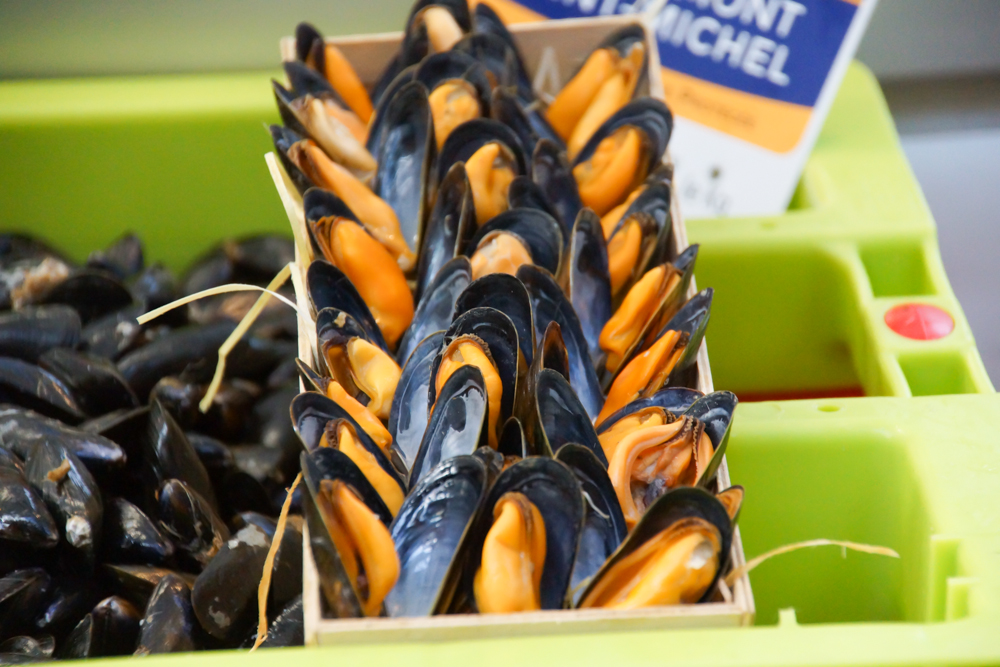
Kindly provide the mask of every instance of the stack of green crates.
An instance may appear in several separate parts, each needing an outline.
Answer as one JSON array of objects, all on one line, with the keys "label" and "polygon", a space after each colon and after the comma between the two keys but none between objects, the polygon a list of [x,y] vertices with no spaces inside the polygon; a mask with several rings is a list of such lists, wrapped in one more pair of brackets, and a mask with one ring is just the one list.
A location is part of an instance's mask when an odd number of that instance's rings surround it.
[{"label": "stack of green crates", "polygon": [[[717,290],[708,343],[715,384],[747,398],[801,397],[740,404],[728,452],[733,480],[748,488],[740,525],[748,558],[785,543],[822,537],[890,546],[902,555],[899,560],[826,548],[796,552],[765,563],[751,575],[757,607],[757,627],[751,629],[654,631],[284,650],[154,658],[163,664],[380,665],[608,665],[631,664],[833,665],[1000,664],[1000,404],[975,348],[974,339],[941,265],[934,222],[906,162],[876,81],[857,63],[849,71],[787,214],[766,218],[687,221],[691,240],[702,245],[696,273],[698,285]],[[277,121],[266,73],[231,75],[0,83],[0,229],[37,233],[79,259],[131,229],[146,241],[149,258],[179,270],[222,237],[288,227],[261,156],[271,147],[263,123]],[[899,303],[932,304],[947,311],[956,322],[953,333],[934,341],[910,341],[886,327],[885,312]]]}]

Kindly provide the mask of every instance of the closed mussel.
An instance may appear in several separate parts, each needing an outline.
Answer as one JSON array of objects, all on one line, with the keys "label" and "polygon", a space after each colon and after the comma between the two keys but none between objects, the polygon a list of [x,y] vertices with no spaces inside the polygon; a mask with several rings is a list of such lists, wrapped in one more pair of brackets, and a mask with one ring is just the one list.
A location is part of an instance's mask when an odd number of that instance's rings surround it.
[{"label": "closed mussel", "polygon": [[572,443],[559,448],[555,458],[570,468],[580,484],[585,501],[585,518],[576,555],[570,587],[573,607],[581,600],[584,585],[601,567],[624,540],[628,531],[615,491],[604,465],[588,448]]},{"label": "closed mussel", "polygon": [[646,87],[648,74],[648,61],[644,31],[640,25],[633,24],[624,27],[611,35],[597,47],[559,93],[547,109],[547,119],[566,142],[571,158],[577,155],[603,123]]},{"label": "closed mussel", "polygon": [[401,340],[397,352],[396,358],[399,364],[405,363],[417,345],[425,338],[435,332],[446,330],[453,319],[458,299],[471,282],[471,265],[466,257],[455,257],[442,267],[433,281],[429,285],[419,303],[412,324]]},{"label": "closed mussel", "polygon": [[183,481],[176,479],[167,479],[158,490],[158,513],[161,531],[175,544],[181,562],[195,571],[201,571],[218,553],[230,535],[228,528],[208,501]]},{"label": "closed mussel", "polygon": [[473,456],[461,455],[444,460],[428,473],[412,490],[391,527],[391,533],[400,564],[400,577],[386,599],[386,609],[389,616],[425,616],[443,612],[447,607],[461,565],[456,556],[487,487],[487,474],[483,463]]},{"label": "closed mussel", "polygon": [[531,301],[523,283],[515,277],[507,274],[490,274],[472,282],[459,296],[455,306],[454,317],[458,318],[466,312],[475,308],[486,307],[498,310],[507,316],[514,325],[517,332],[518,344],[525,361],[525,369],[532,362],[536,340],[536,330],[533,321]]},{"label": "closed mussel", "polygon": [[489,446],[489,403],[487,387],[479,367],[469,364],[455,369],[436,393],[436,400],[431,411],[431,415],[420,446],[409,472],[408,485],[412,487],[440,462],[459,455],[471,455],[479,446]]},{"label": "closed mussel", "polygon": [[388,428],[392,441],[392,452],[400,460],[407,471],[411,468],[419,450],[428,423],[430,408],[427,398],[432,390],[433,382],[432,369],[442,347],[445,335],[444,331],[439,331],[428,336],[420,342],[409,356],[406,363],[403,367],[391,407]]},{"label": "closed mussel", "polygon": [[95,479],[73,452],[57,441],[45,441],[34,444],[25,461],[25,477],[39,493],[55,519],[66,542],[81,555],[85,563],[93,566],[100,542],[103,519],[103,506],[101,494]]},{"label": "closed mussel", "polygon": [[523,284],[529,295],[536,334],[541,337],[549,323],[554,321],[559,324],[568,357],[570,384],[591,419],[597,416],[605,399],[594,367],[590,360],[589,349],[578,319],[566,295],[549,273],[533,266],[524,266],[519,269],[517,277]]},{"label": "closed mussel", "polygon": [[29,307],[0,314],[0,355],[15,357],[34,362],[45,352],[53,348],[74,348],[79,342],[82,330],[80,317],[74,309],[65,305]]}]

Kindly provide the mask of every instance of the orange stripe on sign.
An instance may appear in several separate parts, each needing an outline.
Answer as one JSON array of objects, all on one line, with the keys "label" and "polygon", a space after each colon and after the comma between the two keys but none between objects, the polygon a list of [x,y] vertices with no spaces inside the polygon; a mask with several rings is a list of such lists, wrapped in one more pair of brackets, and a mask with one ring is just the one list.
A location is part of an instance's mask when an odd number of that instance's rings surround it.
[{"label": "orange stripe on sign", "polygon": [[668,105],[674,114],[778,153],[785,153],[792,150],[800,140],[812,112],[811,107],[774,100],[761,96],[735,90],[700,79],[663,67],[661,77]]},{"label": "orange stripe on sign", "polygon": [[468,0],[470,10],[474,10],[475,6],[481,2],[485,4],[495,11],[505,25],[546,20],[545,16],[521,5],[511,0]]}]

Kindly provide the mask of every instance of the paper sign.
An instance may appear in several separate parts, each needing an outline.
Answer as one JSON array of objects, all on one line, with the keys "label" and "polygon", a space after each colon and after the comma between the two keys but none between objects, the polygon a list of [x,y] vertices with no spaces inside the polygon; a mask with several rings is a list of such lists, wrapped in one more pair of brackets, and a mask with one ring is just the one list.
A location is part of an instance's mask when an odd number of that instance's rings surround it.
[{"label": "paper sign", "polygon": [[[665,98],[676,119],[670,146],[676,166],[676,191],[686,218],[780,214],[786,210],[806,160],[877,0],[670,0],[646,16],[658,42]],[[507,14],[519,18],[564,18],[647,12],[651,2],[633,4],[619,0],[517,0],[521,6]],[[512,0],[484,0],[499,10]]]}]

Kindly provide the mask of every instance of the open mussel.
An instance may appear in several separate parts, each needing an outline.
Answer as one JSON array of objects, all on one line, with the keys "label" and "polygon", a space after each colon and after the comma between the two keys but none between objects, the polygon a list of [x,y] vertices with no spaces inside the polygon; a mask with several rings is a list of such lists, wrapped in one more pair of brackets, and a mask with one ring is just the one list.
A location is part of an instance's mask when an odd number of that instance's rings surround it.
[{"label": "open mussel", "polygon": [[326,308],[317,313],[316,324],[320,358],[332,382],[336,383],[350,396],[364,405],[378,418],[387,419],[401,370],[391,355],[367,339],[364,329],[348,314],[335,308]]},{"label": "open mussel", "polygon": [[710,493],[698,488],[684,488],[671,491],[658,499],[617,550],[594,576],[577,605],[582,608],[598,607],[620,609],[633,609],[651,606],[700,602],[712,595],[717,581],[728,564],[733,535],[733,525],[724,505]]},{"label": "open mussel", "polygon": [[369,308],[347,275],[331,263],[318,260],[312,262],[307,270],[307,291],[313,310],[317,313],[325,308],[335,308],[348,314],[358,322],[367,334],[369,340],[385,350],[389,349],[379,324]]},{"label": "open mussel", "polygon": [[[602,228],[609,247],[614,249],[609,251],[615,267],[612,277],[612,283],[616,294],[630,285],[635,276],[640,275],[651,267],[674,259],[678,254],[673,229],[673,220],[670,210],[672,197],[670,184],[655,180],[655,175],[651,175],[620,204],[601,217]],[[634,237],[636,229],[643,231],[643,235],[637,242]]]},{"label": "open mussel", "polygon": [[657,414],[663,417],[670,415],[670,419],[664,419],[661,423],[666,423],[689,408],[704,395],[701,391],[682,387],[665,387],[648,397],[636,399],[597,424],[597,431],[600,436],[612,428],[615,424],[628,417],[642,413],[640,416],[645,419],[651,414]]},{"label": "open mussel", "polygon": [[331,610],[336,617],[381,616],[385,596],[391,590],[399,575],[399,563],[388,528],[392,515],[362,473],[344,453],[330,448],[321,448],[310,454],[303,454],[303,469],[307,490],[303,501],[313,555],[320,576],[321,588]]},{"label": "open mussel", "polygon": [[414,78],[425,86],[433,119],[436,146],[439,151],[453,130],[464,122],[489,115],[491,87],[485,69],[473,57],[458,51],[448,51],[429,56],[421,62],[414,74]]},{"label": "open mussel", "polygon": [[697,484],[704,486],[714,478],[726,449],[731,429],[733,418],[738,401],[736,395],[728,391],[717,391],[704,396],[695,401],[683,414],[698,420],[704,424],[705,432],[712,444],[714,451],[713,457],[699,476]]},{"label": "open mussel", "polygon": [[644,33],[640,25],[634,24],[625,27],[610,36],[594,50],[549,106],[546,113],[549,122],[566,142],[571,158],[579,154],[601,125],[628,103],[645,85],[648,74],[648,57]]},{"label": "open mussel", "polygon": [[689,399],[682,396],[686,390],[671,388],[660,392],[649,400],[637,401],[606,427],[602,425],[599,435],[601,446],[610,462],[608,471],[629,525],[634,525],[645,510],[658,496],[671,489],[683,486],[707,487],[714,478],[726,449],[729,428],[737,401],[732,392],[718,392],[698,397],[682,412]]},{"label": "open mussel", "polygon": [[537,265],[554,274],[558,273],[562,261],[563,235],[557,221],[543,211],[529,208],[518,208],[508,210],[495,216],[478,230],[469,243],[467,253],[470,258],[474,280],[493,273],[516,274],[519,267],[526,264]]},{"label": "open mussel", "polygon": [[368,123],[373,112],[372,103],[367,91],[358,76],[339,48],[326,42],[322,35],[314,26],[304,22],[298,25],[295,32],[296,44],[296,54],[299,60],[316,70],[324,76],[331,87],[362,123]]},{"label": "open mussel", "polygon": [[599,425],[610,415],[636,399],[650,396],[664,386],[674,386],[685,383],[678,382],[677,378],[696,368],[695,363],[697,352],[701,345],[710,313],[712,289],[710,288],[694,297],[678,311],[643,350],[624,362],[611,384],[603,407],[596,421]]},{"label": "open mussel", "polygon": [[[336,113],[342,108],[335,99],[333,90],[322,76],[298,62],[285,63],[285,69],[293,85],[299,84],[300,90],[289,91],[276,81],[272,81],[272,87],[282,119],[286,126],[305,138],[302,143],[304,147],[315,148],[330,156],[330,162],[339,166],[348,174],[364,182],[369,182],[377,166],[375,159],[363,144],[363,126],[352,113]],[[303,163],[292,159],[309,177],[308,169],[303,169]],[[307,92],[300,92],[307,87]]]},{"label": "open mussel", "polygon": [[[301,360],[297,360],[303,379],[311,389],[305,396],[315,403],[306,411],[315,410],[309,418],[300,412],[306,404],[298,396],[292,397],[292,431],[302,439],[302,443],[309,449],[318,446],[324,419],[342,418],[346,413],[382,450],[388,450],[393,438],[376,415],[353,396],[348,393],[340,383],[331,378],[321,376],[304,364]],[[330,404],[317,398],[314,392],[320,393],[339,407],[335,415],[333,412],[326,416]],[[305,427],[306,423],[312,423],[311,427]],[[307,435],[307,428],[313,431]],[[300,416],[304,419],[300,425]],[[301,403],[296,408],[296,401]]]},{"label": "open mussel", "polygon": [[492,119],[478,118],[463,123],[454,128],[443,145],[438,156],[438,182],[442,182],[450,168],[458,162],[464,162],[472,193],[477,225],[482,226],[507,209],[507,191],[511,181],[517,176],[527,174],[528,167],[523,148],[516,134],[505,125]]},{"label": "open mussel", "polygon": [[385,505],[393,516],[397,513],[403,501],[406,491],[405,485],[398,473],[392,466],[382,450],[370,440],[364,432],[359,430],[347,419],[328,421],[319,446],[332,448],[346,454],[362,473],[379,495]]},{"label": "open mussel", "polygon": [[496,450],[501,425],[513,414],[515,398],[518,394],[517,381],[519,370],[518,341],[516,329],[509,317],[496,309],[476,308],[465,312],[456,318],[446,333],[442,347],[431,368],[433,381],[428,394],[428,403],[431,407],[436,403],[439,393],[451,375],[460,368],[468,365],[475,366],[481,372],[488,399],[487,441],[490,446]]},{"label": "open mussel", "polygon": [[609,475],[615,488],[627,523],[633,527],[656,498],[673,488],[696,485],[707,470],[714,454],[713,444],[705,432],[705,424],[691,417],[682,417],[663,425],[642,425],[628,433],[616,442],[608,439],[605,444],[609,451]]},{"label": "open mussel", "polygon": [[640,350],[648,346],[654,333],[674,316],[683,305],[693,272],[698,246],[692,246],[676,260],[676,264],[668,262],[650,269],[630,288],[619,306],[600,329],[598,343],[605,356],[605,371],[608,378],[612,377]]},{"label": "open mussel", "polygon": [[467,549],[463,555],[464,566],[452,610],[472,609],[484,613],[505,613],[543,609],[559,609],[564,607],[584,517],[584,499],[579,484],[570,469],[555,459],[532,457],[515,463],[501,473],[490,490],[470,530]]},{"label": "open mussel", "polygon": [[358,223],[335,195],[324,190],[308,190],[304,199],[307,220],[322,249],[322,255],[346,276],[369,309],[387,342],[392,346],[409,325],[413,315],[413,300],[404,275],[385,246]]},{"label": "open mussel", "polygon": [[673,125],[672,115],[663,103],[653,98],[641,98],[627,104],[605,121],[576,153],[571,150],[573,173],[578,185],[581,201],[602,216],[626,198],[653,170],[662,160]]},{"label": "open mussel", "polygon": [[[291,404],[291,414],[294,426],[307,451],[322,449],[335,449],[347,457],[378,491],[380,495],[395,513],[406,491],[399,473],[389,459],[390,452],[382,448],[365,430],[362,424],[368,424],[367,413],[359,422],[343,407],[326,396],[312,392],[307,392],[296,397]],[[375,435],[381,439],[381,432]]]}]

